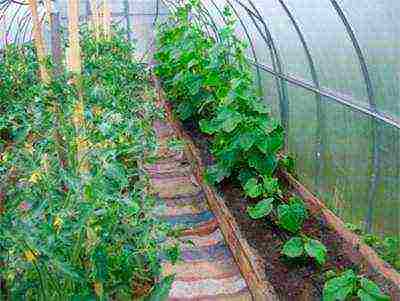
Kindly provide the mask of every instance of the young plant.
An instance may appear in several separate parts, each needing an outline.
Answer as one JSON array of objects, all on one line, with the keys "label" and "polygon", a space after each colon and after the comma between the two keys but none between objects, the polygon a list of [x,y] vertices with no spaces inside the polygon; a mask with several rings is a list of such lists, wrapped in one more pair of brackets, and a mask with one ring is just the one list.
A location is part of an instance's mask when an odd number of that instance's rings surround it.
[{"label": "young plant", "polygon": [[358,297],[362,301],[391,301],[390,297],[382,293],[378,285],[364,276],[357,275],[353,270],[350,269],[345,271],[340,275],[329,280],[325,283],[323,291],[323,301],[342,301],[349,300],[353,298]]},{"label": "young plant", "polygon": [[282,255],[283,254],[290,258],[300,258],[304,256],[307,256],[314,259],[321,266],[325,264],[327,257],[327,250],[325,246],[319,241],[308,237],[304,235],[301,236],[297,236],[292,238],[284,244],[282,251]]},{"label": "young plant", "polygon": [[291,198],[287,204],[283,204],[279,205],[277,209],[278,215],[279,225],[284,229],[294,234],[299,232],[302,228],[304,223],[308,217],[308,212],[303,200],[296,197]]}]

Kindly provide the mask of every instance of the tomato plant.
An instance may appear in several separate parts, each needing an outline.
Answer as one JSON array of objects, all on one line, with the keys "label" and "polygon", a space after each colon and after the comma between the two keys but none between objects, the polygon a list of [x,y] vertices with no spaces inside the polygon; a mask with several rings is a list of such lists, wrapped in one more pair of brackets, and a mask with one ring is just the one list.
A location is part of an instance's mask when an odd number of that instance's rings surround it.
[{"label": "tomato plant", "polygon": [[[28,75],[20,79],[27,89],[17,90],[11,86],[1,92],[2,110],[18,112],[4,122],[2,127],[11,133],[13,144],[4,150],[0,164],[0,177],[9,184],[4,187],[5,208],[0,221],[0,277],[6,280],[9,296],[12,300],[17,299],[40,300],[97,297],[101,299],[139,297],[145,294],[158,294],[167,290],[172,278],[156,283],[160,275],[160,252],[173,255],[175,261],[176,245],[160,247],[159,242],[172,233],[170,227],[151,216],[156,199],[148,194],[146,177],[141,176],[140,163],[158,149],[152,127],[153,120],[163,117],[163,112],[154,105],[155,94],[150,84],[148,69],[133,57],[134,47],[117,32],[113,34],[112,39],[96,38],[88,31],[82,31],[83,71],[80,81],[82,85],[85,103],[84,112],[85,120],[84,133],[78,133],[72,122],[78,92],[70,82],[70,75],[66,74],[55,79],[46,87],[37,80],[37,66],[33,50],[27,54],[15,49],[10,50],[12,55],[7,57],[6,80],[10,81],[19,72],[12,69],[18,65],[23,70],[30,70]],[[82,175],[79,168],[82,163],[75,159],[79,144],[86,145],[85,159],[91,164],[88,174]],[[24,129],[24,139],[17,139],[15,133]],[[66,164],[62,164],[59,150],[61,146]],[[58,115],[54,111],[54,100],[58,105]],[[55,137],[55,126],[61,139]],[[26,61],[32,62],[30,66],[26,66]]]}]

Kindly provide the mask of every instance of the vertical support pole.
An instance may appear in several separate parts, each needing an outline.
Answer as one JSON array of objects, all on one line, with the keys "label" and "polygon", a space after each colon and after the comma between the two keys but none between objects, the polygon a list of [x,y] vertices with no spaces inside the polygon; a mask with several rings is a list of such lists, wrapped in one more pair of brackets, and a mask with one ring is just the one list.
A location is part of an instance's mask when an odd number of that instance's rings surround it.
[{"label": "vertical support pole", "polygon": [[46,65],[46,60],[45,49],[43,39],[38,12],[37,0],[29,0],[29,3],[32,17],[33,27],[33,32],[37,53],[40,69],[40,74],[42,81],[47,85],[50,81],[50,77]]},{"label": "vertical support pole", "polygon": [[52,8],[52,4],[51,0],[44,0],[44,4],[45,6],[47,19],[50,27],[51,27],[52,23],[51,17],[51,13],[53,12]]},{"label": "vertical support pole", "polygon": [[60,38],[61,33],[60,28],[61,28],[60,19],[60,15],[57,11],[56,13],[52,12],[50,16],[51,22],[51,50],[53,62],[55,66],[55,76],[58,77],[62,74],[63,70],[62,69],[62,57],[61,40],[61,36]]},{"label": "vertical support pole", "polygon": [[131,41],[132,37],[131,36],[131,31],[130,14],[130,9],[129,0],[124,0],[124,13],[126,21],[127,31],[127,35],[128,41]]},{"label": "vertical support pole", "polygon": [[111,33],[111,11],[107,0],[103,0],[103,15],[102,13],[103,21],[103,28],[104,34],[106,38],[109,38]]},{"label": "vertical support pole", "polygon": [[86,10],[86,14],[85,19],[88,25],[89,23],[90,25],[90,17],[92,14],[90,2],[90,0],[86,0],[85,2]]},{"label": "vertical support pole", "polygon": [[90,4],[92,13],[92,24],[93,28],[96,38],[99,38],[99,12],[97,2],[96,0],[90,0]]},{"label": "vertical support pole", "polygon": [[82,174],[87,174],[89,170],[89,165],[87,159],[85,159],[85,154],[87,150],[87,142],[84,134],[85,126],[84,111],[83,94],[81,84],[81,51],[79,43],[79,3],[75,0],[68,0],[68,16],[69,20],[68,24],[69,34],[69,42],[70,46],[68,49],[68,69],[73,75],[73,83],[77,86],[78,94],[78,99],[76,102],[72,119],[77,133],[76,143],[77,147],[77,154],[76,159],[79,166],[79,172]]},{"label": "vertical support pole", "polygon": [[69,20],[68,24],[69,34],[69,38],[68,59],[68,65],[69,71],[76,75],[80,75],[81,71],[81,57],[79,41],[79,6],[78,1],[74,0],[68,0],[68,16]]}]

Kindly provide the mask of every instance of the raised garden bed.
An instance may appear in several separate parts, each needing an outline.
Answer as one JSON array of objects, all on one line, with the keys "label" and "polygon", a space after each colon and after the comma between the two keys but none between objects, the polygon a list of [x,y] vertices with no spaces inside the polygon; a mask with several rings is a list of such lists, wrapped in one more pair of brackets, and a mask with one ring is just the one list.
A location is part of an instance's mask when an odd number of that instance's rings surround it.
[{"label": "raised garden bed", "polygon": [[[246,211],[247,207],[251,202],[245,195],[239,185],[225,180],[217,188],[218,193],[212,188],[208,187],[211,206],[219,218],[220,223],[226,224],[224,234],[232,249],[246,279],[249,283],[249,287],[253,288],[255,299],[264,300],[321,300],[323,288],[328,271],[341,271],[350,268],[376,282],[385,293],[391,296],[392,300],[400,300],[400,275],[386,263],[378,257],[374,250],[363,243],[359,237],[345,228],[344,223],[329,210],[300,183],[292,175],[280,171],[279,177],[282,185],[285,189],[283,198],[287,200],[292,196],[298,196],[305,201],[311,214],[304,227],[304,234],[314,237],[324,243],[328,250],[328,260],[322,268],[310,261],[290,261],[281,254],[282,245],[289,237],[288,233],[279,228],[269,219],[254,220],[249,217]],[[198,177],[201,178],[205,167],[211,165],[213,160],[210,155],[208,137],[202,134],[193,123],[187,123],[183,125],[175,120],[171,111],[171,106],[165,105],[170,119],[174,124],[182,139],[187,142],[190,155],[198,168]]]}]

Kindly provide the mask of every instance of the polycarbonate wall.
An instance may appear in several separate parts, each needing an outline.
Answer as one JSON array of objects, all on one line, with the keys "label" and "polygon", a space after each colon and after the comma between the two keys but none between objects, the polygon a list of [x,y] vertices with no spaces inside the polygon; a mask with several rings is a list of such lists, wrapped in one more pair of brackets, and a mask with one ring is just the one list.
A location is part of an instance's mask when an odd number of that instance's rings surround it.
[{"label": "polycarbonate wall", "polygon": [[[112,16],[113,23],[126,30],[129,39],[138,41],[137,45],[140,54],[144,54],[149,48],[154,39],[154,26],[157,21],[163,19],[168,12],[163,4],[153,0],[108,0]],[[0,0],[0,49],[7,43],[16,43],[20,44],[32,39],[32,23],[31,16],[27,0]],[[51,0],[53,13],[59,15],[61,26],[66,29],[68,20],[67,5],[69,0]],[[92,13],[91,10],[90,0],[71,0],[74,1],[79,1],[80,13],[80,19],[83,23],[91,18]],[[45,13],[45,7],[43,1],[39,1],[39,12],[48,46],[47,49],[51,48],[50,41],[50,29],[46,26],[48,18]],[[103,0],[94,0],[97,4],[98,8],[101,8]]]},{"label": "polycarbonate wall", "polygon": [[[400,229],[400,2],[396,0],[371,1],[367,0],[350,1],[339,0],[202,0],[202,10],[196,15],[201,22],[209,23],[208,32],[213,34],[213,28],[224,23],[221,13],[225,5],[231,7],[238,19],[238,33],[249,42],[248,56],[254,63],[254,68],[266,102],[270,104],[276,117],[280,119],[287,131],[287,151],[296,158],[297,172],[300,179],[308,188],[324,200],[328,206],[346,221],[358,224],[377,234],[399,235]],[[164,1],[172,10],[177,1]]]},{"label": "polycarbonate wall", "polygon": [[[261,88],[265,100],[272,108],[274,114],[287,129],[287,151],[296,158],[297,173],[303,183],[346,221],[361,224],[375,233],[382,234],[399,234],[400,230],[400,12],[400,0],[357,0],[202,0],[202,10],[195,15],[210,35],[215,35],[215,28],[225,24],[221,12],[228,5],[238,17],[238,34],[249,43],[248,56],[254,64],[257,85]],[[167,12],[165,8],[174,9],[182,0],[112,0],[113,21],[125,28],[130,28],[129,37],[137,39],[140,50],[145,51],[151,43],[155,20],[164,17]],[[30,17],[26,5],[9,4],[14,0],[0,0],[0,30],[11,35],[0,35],[0,39],[19,43],[27,40],[31,33]],[[66,24],[66,0],[57,0],[56,12],[60,12],[62,23]],[[88,0],[80,0],[82,22],[91,14]]]}]

